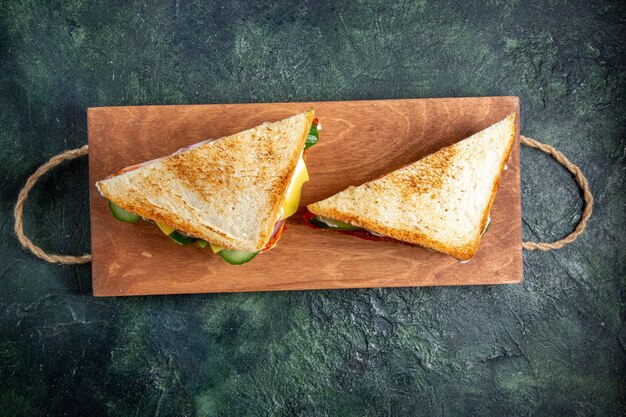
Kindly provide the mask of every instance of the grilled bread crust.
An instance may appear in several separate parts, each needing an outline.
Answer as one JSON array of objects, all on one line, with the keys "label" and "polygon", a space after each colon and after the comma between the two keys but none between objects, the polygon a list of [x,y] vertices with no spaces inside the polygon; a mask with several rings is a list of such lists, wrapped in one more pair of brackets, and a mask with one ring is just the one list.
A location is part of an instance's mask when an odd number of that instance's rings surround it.
[{"label": "grilled bread crust", "polygon": [[259,251],[267,244],[273,231],[284,196],[303,148],[314,117],[315,111],[311,110],[276,122],[266,123],[236,134],[205,143],[195,148],[165,157],[135,169],[98,182],[96,186],[103,196],[124,209],[147,219],[166,224],[180,231],[226,248],[243,251]]},{"label": "grilled bread crust", "polygon": [[448,254],[460,260],[467,260],[474,256],[479,247],[482,232],[487,224],[489,215],[506,161],[516,137],[516,112],[506,118],[460,142],[444,148],[413,163],[360,186],[353,186],[326,199],[308,206],[309,211],[315,214],[334,219],[396,239],[419,245]]}]

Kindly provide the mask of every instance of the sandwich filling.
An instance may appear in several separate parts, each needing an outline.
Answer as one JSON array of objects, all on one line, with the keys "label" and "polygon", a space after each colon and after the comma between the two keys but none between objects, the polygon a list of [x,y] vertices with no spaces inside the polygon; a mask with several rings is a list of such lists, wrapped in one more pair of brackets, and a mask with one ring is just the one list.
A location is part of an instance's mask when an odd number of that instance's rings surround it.
[{"label": "sandwich filling", "polygon": [[[304,220],[307,225],[315,229],[328,229],[367,240],[374,241],[386,241],[404,244],[414,246],[418,246],[411,243],[405,242],[382,235],[356,226],[333,219],[317,215],[307,211],[304,215]],[[489,215],[487,223],[481,234],[481,236],[487,232],[490,226],[491,218]]]},{"label": "sandwich filling", "polygon": [[[260,252],[265,252],[275,247],[285,227],[285,220],[297,212],[299,205],[303,184],[309,180],[308,172],[305,162],[305,151],[319,141],[319,131],[321,127],[317,118],[315,118],[309,132],[303,149],[301,153],[280,207],[272,234],[265,247],[258,252],[244,252],[233,250],[229,250],[196,237],[189,235],[177,230],[169,225],[145,219],[156,224],[163,233],[180,245],[197,243],[202,249],[209,245],[214,253],[218,253],[228,262],[232,264],[242,264],[251,260]],[[109,206],[115,219],[126,222],[136,222],[142,218],[129,212],[109,201]],[[112,177],[137,169],[149,163],[157,161],[162,158],[153,160],[125,168],[116,173]],[[194,148],[212,140],[210,139],[179,150],[176,154]]]}]

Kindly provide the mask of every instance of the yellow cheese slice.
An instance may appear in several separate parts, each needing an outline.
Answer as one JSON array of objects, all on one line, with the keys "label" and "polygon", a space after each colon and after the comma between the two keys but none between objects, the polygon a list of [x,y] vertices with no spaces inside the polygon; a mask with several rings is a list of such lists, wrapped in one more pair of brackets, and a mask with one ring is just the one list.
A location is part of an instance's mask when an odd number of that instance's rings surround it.
[{"label": "yellow cheese slice", "polygon": [[282,214],[280,217],[281,221],[296,213],[297,209],[298,209],[301,196],[301,191],[303,184],[309,180],[308,172],[304,161],[301,155],[297,164],[296,169],[286,192],[282,205]]},{"label": "yellow cheese slice", "polygon": [[224,248],[214,244],[210,242],[209,243],[209,244],[214,254],[215,254],[223,250]]},{"label": "yellow cheese slice", "polygon": [[171,233],[175,231],[175,229],[168,225],[162,223],[156,222],[157,225],[164,234],[169,236]]}]

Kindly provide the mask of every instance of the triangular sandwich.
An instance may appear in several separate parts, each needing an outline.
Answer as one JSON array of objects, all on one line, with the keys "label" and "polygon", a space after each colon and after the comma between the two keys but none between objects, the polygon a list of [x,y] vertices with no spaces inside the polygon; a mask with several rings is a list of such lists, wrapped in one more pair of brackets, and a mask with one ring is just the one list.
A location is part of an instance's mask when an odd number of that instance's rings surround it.
[{"label": "triangular sandwich", "polygon": [[482,236],[488,224],[489,215],[503,170],[516,136],[516,114],[512,113],[504,119],[481,131],[459,142],[444,148],[413,163],[359,186],[352,186],[322,201],[309,205],[308,210],[317,216],[311,220],[315,225],[347,231],[357,229],[355,234],[364,233],[360,229],[370,232],[375,236],[383,236],[418,245],[448,254],[460,260],[468,260],[476,253]]},{"label": "triangular sandwich", "polygon": [[244,263],[259,252],[273,247],[280,236],[284,219],[297,211],[302,184],[309,179],[303,159],[304,149],[317,141],[317,121],[314,117],[314,110],[306,112],[275,122],[266,123],[230,136],[201,142],[162,158],[126,168],[114,175],[95,184],[98,190],[107,199],[116,218],[127,221],[135,221],[141,218],[154,222],[170,237],[181,244],[197,241],[202,247],[210,243],[215,253],[223,250],[222,256],[231,263]]}]

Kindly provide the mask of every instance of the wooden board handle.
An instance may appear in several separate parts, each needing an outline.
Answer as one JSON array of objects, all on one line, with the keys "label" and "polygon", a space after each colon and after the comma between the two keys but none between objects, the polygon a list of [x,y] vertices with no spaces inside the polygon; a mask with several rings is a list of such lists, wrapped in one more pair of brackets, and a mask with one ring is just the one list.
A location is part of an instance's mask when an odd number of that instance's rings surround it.
[{"label": "wooden board handle", "polygon": [[35,244],[24,234],[23,227],[23,207],[27,199],[30,192],[39,179],[41,178],[49,171],[62,163],[88,154],[88,144],[78,149],[68,150],[54,156],[44,164],[37,169],[28,179],[25,185],[20,192],[14,209],[15,225],[15,232],[19,241],[23,247],[27,249],[40,258],[50,263],[73,264],[81,264],[91,262],[91,254],[86,254],[81,256],[61,255],[52,253],[48,253]]},{"label": "wooden board handle", "polygon": [[[91,261],[91,254],[85,254],[80,256],[62,255],[46,252],[30,240],[25,234],[23,228],[23,208],[30,192],[39,179],[43,177],[49,171],[62,163],[88,154],[88,144],[80,148],[66,151],[54,156],[34,172],[28,179],[20,192],[14,209],[15,225],[15,232],[21,245],[40,258],[50,263],[73,264],[83,264]],[[520,136],[522,142],[526,145],[540,150],[550,155],[573,175],[582,191],[585,204],[581,218],[574,231],[564,238],[554,242],[540,242],[526,241],[522,243],[524,249],[548,251],[561,248],[577,239],[583,232],[592,213],[593,203],[593,197],[589,188],[588,182],[578,166],[569,161],[563,154],[551,146],[539,142],[531,138]]]},{"label": "wooden board handle", "polygon": [[579,167],[571,162],[560,152],[550,145],[543,144],[531,138],[520,136],[521,142],[530,147],[536,148],[550,155],[573,175],[582,191],[584,202],[584,208],[581,218],[574,231],[564,238],[554,242],[540,242],[526,241],[522,243],[523,248],[529,250],[537,250],[548,251],[561,248],[577,239],[583,232],[592,213],[593,205],[593,197],[586,179]]}]

